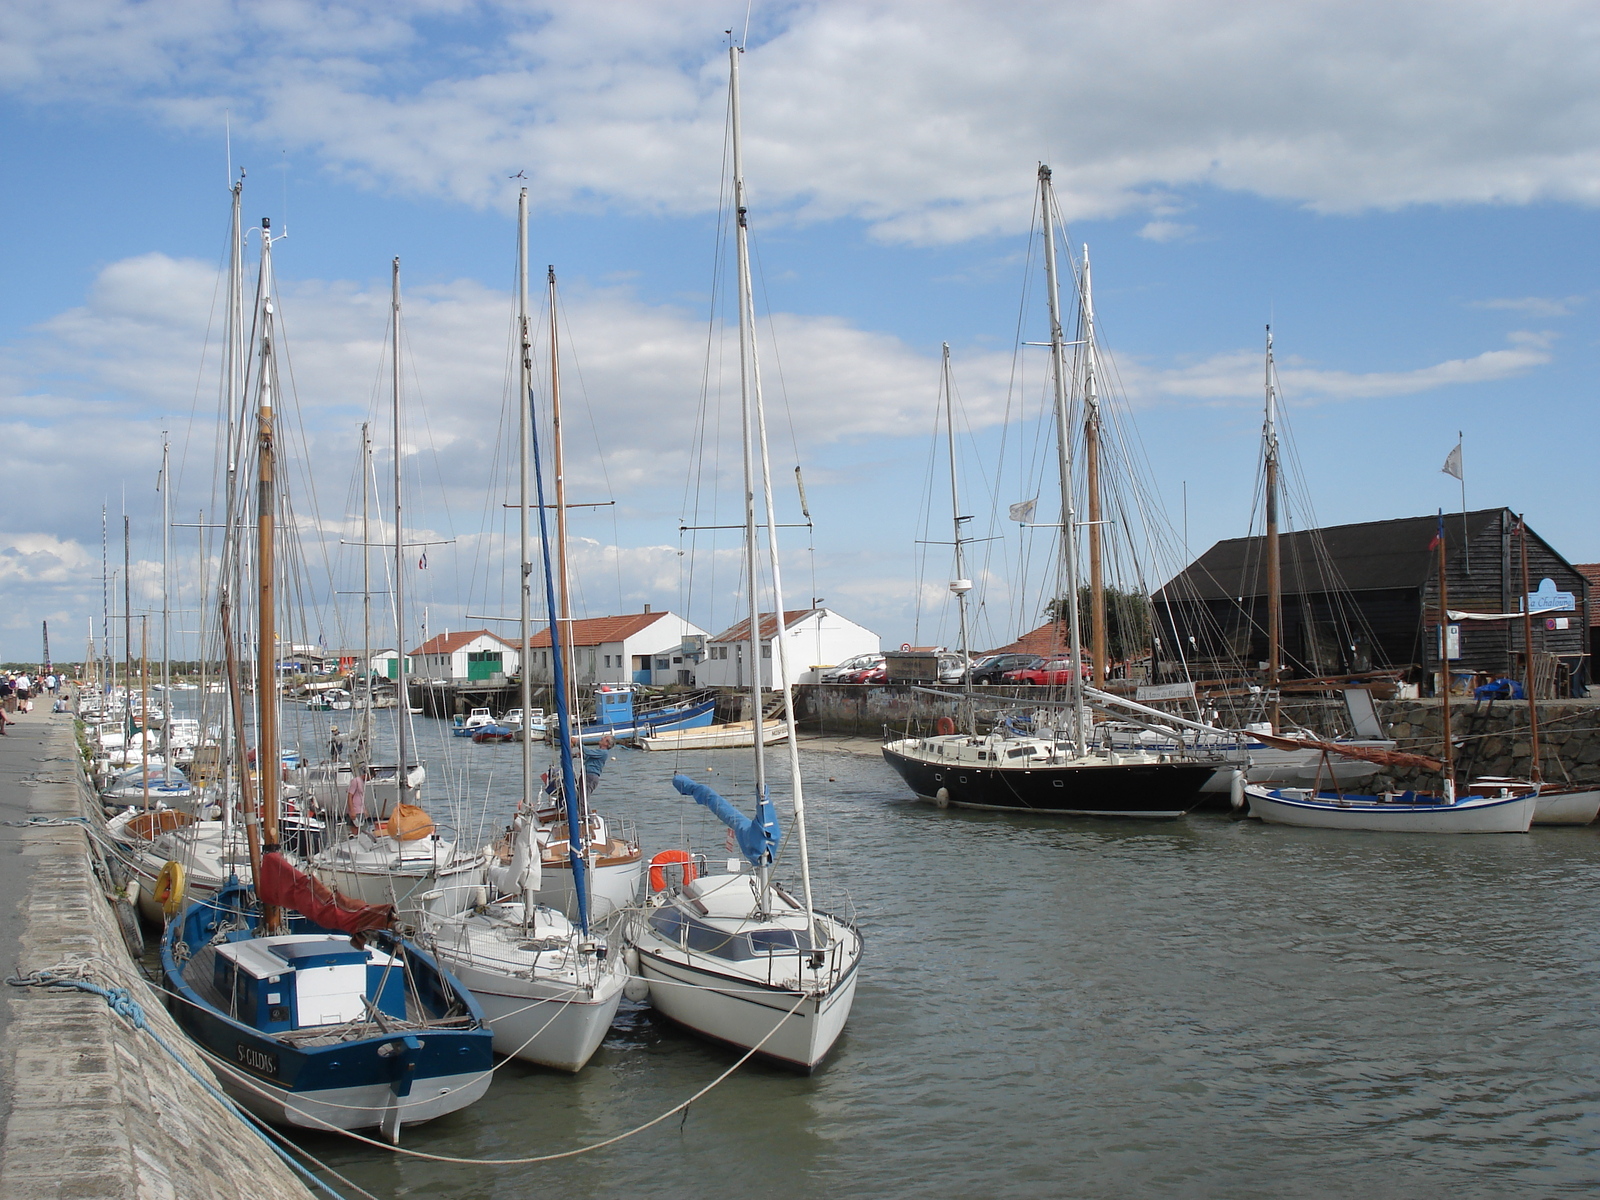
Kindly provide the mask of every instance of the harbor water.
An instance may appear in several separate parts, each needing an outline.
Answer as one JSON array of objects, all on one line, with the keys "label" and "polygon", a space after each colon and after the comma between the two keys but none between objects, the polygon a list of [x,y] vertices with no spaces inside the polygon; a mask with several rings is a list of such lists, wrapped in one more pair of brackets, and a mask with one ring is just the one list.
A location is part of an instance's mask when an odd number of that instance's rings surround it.
[{"label": "harbor water", "polygon": [[[1600,829],[1538,829],[1527,835],[1436,837],[1291,830],[1214,814],[1150,825],[945,812],[910,800],[883,762],[811,745],[803,751],[814,870],[825,896],[847,892],[868,940],[853,1017],[830,1059],[809,1079],[750,1062],[683,1113],[606,1149],[553,1162],[502,1166],[426,1161],[332,1137],[298,1136],[306,1148],[374,1195],[419,1197],[640,1196],[798,1197],[1545,1196],[1585,1193],[1600,1185]],[[476,1107],[404,1133],[404,1148],[470,1161],[568,1152],[633,1129],[693,1095],[736,1061],[735,1053],[692,1039],[637,1005],[625,1004],[609,1039],[576,1077],[508,1063]],[[674,769],[711,783],[748,807],[751,785],[748,752],[653,755],[618,747],[595,799],[608,816],[634,821],[647,852],[685,845],[725,858],[723,830],[669,785]],[[448,738],[443,722],[416,719],[436,812],[447,783],[492,827],[514,804],[520,749]],[[792,838],[778,877],[798,884]]]}]

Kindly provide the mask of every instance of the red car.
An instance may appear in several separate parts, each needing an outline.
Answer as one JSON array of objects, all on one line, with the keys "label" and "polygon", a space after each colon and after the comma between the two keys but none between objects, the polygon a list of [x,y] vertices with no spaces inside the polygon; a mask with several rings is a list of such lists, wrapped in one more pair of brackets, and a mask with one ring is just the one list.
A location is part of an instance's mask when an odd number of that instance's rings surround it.
[{"label": "red car", "polygon": [[[1043,685],[1063,685],[1070,682],[1072,675],[1071,658],[1049,659],[1039,665],[1006,673],[1003,677],[1005,682],[1016,684]],[[1089,679],[1093,673],[1088,655],[1080,657],[1080,671],[1082,679]]]}]

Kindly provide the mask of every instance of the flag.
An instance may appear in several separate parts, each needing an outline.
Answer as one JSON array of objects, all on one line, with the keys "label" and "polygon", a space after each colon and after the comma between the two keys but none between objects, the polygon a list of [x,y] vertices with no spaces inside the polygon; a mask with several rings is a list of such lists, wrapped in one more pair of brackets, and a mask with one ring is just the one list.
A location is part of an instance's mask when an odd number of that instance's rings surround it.
[{"label": "flag", "polygon": [[1028,523],[1032,521],[1037,503],[1037,496],[1035,498],[1009,505],[1009,516],[1011,520],[1023,523]]},{"label": "flag", "polygon": [[1444,540],[1445,532],[1442,510],[1441,510],[1438,517],[1438,525],[1437,530],[1428,547],[1429,551],[1437,550]]},{"label": "flag", "polygon": [[418,570],[427,570],[427,556],[425,550],[420,557],[418,563]]},{"label": "flag", "polygon": [[1464,481],[1462,457],[1462,444],[1458,441],[1457,445],[1449,454],[1441,470],[1442,472],[1452,476],[1458,480]]}]

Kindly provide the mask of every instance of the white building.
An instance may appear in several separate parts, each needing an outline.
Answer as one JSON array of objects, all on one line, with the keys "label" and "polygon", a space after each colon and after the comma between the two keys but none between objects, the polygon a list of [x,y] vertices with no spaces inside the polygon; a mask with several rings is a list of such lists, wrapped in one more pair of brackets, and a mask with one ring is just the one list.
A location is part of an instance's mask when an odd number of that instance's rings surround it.
[{"label": "white building", "polygon": [[519,666],[517,648],[514,644],[485,629],[455,633],[445,632],[429,639],[421,646],[409,652],[408,671],[419,680],[473,681],[499,682],[516,673]]},{"label": "white building", "polygon": [[[823,607],[784,612],[784,652],[789,678],[774,684],[772,639],[777,627],[774,613],[761,615],[759,660],[762,686],[769,688],[790,683],[815,682],[817,669],[832,666],[857,655],[880,652],[879,635]],[[751,681],[751,650],[748,618],[706,641],[705,658],[697,667],[695,681],[699,687],[744,687]]]},{"label": "white building", "polygon": [[[642,613],[574,620],[571,641],[576,682],[581,685],[609,683],[669,684],[694,682],[694,655],[685,644],[706,634],[686,619],[669,612],[652,612],[648,604]],[[531,681],[539,685],[553,682],[548,628],[530,638],[529,667]]]}]

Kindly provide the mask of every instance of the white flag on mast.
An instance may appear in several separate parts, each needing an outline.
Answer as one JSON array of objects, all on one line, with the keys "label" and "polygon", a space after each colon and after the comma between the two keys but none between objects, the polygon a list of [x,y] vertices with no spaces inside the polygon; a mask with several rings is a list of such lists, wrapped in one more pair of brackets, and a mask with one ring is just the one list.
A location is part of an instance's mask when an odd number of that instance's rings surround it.
[{"label": "white flag on mast", "polygon": [[1448,455],[1442,468],[1442,472],[1452,476],[1458,480],[1464,481],[1462,454],[1462,443],[1458,441],[1457,445]]},{"label": "white flag on mast", "polygon": [[1009,506],[1009,516],[1011,520],[1023,523],[1028,523],[1032,521],[1037,503],[1037,497],[1032,499],[1016,503]]}]

